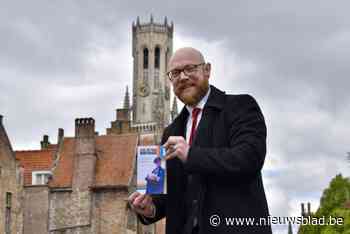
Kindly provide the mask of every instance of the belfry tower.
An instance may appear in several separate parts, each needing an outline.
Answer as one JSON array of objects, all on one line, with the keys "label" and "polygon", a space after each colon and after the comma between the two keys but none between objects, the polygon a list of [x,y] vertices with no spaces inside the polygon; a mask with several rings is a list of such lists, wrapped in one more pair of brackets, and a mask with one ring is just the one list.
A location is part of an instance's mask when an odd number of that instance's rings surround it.
[{"label": "belfry tower", "polygon": [[170,118],[170,82],[166,76],[167,66],[169,59],[172,54],[173,46],[173,23],[168,24],[166,16],[163,23],[155,23],[152,15],[149,23],[141,23],[138,16],[135,24],[133,21],[132,30],[132,45],[133,67],[133,101],[132,110],[133,116],[132,121],[134,125],[143,124],[153,124],[161,128],[169,124]]}]

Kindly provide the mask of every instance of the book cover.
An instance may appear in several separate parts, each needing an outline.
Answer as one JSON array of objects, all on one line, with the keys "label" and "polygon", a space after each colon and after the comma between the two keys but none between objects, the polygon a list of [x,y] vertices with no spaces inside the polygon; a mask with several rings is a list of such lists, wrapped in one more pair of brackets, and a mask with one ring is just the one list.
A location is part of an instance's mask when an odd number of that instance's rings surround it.
[{"label": "book cover", "polygon": [[165,158],[165,151],[164,147],[156,145],[148,145],[146,146],[138,146],[137,153],[137,191],[144,194],[166,194],[166,166],[164,156]]}]

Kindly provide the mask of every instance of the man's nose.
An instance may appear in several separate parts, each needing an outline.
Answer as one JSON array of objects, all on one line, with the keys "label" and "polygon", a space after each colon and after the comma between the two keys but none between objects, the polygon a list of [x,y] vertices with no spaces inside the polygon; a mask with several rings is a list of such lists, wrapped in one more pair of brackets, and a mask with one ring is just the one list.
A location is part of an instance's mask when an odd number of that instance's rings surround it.
[{"label": "man's nose", "polygon": [[186,73],[182,70],[180,73],[179,79],[180,78],[179,80],[186,79],[190,78],[185,74]]}]

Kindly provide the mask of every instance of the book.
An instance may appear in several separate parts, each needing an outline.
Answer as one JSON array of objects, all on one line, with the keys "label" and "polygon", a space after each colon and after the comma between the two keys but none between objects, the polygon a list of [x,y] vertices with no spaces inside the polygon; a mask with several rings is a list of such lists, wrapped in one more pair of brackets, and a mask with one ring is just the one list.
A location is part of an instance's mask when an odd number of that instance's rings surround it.
[{"label": "book", "polygon": [[164,158],[166,154],[164,147],[157,145],[148,145],[146,146],[138,146],[137,149],[137,191],[143,194],[166,194],[166,164]]}]

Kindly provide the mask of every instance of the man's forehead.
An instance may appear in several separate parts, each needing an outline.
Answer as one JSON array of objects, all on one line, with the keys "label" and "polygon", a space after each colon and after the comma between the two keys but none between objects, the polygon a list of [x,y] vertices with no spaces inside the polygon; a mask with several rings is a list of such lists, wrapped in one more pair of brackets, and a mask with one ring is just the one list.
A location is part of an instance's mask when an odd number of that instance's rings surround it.
[{"label": "man's forehead", "polygon": [[193,48],[188,47],[186,48],[182,48],[176,51],[172,57],[171,58],[169,64],[169,70],[171,70],[175,68],[182,67],[187,65],[194,64],[203,63],[204,61],[204,59],[201,53],[197,50]]},{"label": "man's forehead", "polygon": [[170,70],[178,68],[182,68],[187,65],[192,65],[201,63],[201,61],[197,59],[180,59],[178,60],[174,60],[170,61],[169,66],[169,68]]}]

